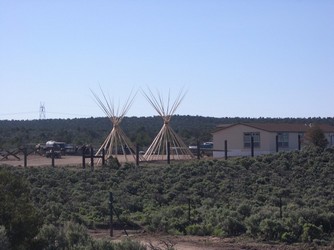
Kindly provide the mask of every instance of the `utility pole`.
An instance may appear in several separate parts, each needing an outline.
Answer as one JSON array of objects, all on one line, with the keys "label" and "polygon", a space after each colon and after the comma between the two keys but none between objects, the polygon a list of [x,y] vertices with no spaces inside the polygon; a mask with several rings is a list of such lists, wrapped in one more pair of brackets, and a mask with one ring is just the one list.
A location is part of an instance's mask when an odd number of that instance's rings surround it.
[{"label": "utility pole", "polygon": [[46,116],[45,107],[44,103],[40,103],[39,114],[39,119],[41,120],[42,119],[46,119]]}]

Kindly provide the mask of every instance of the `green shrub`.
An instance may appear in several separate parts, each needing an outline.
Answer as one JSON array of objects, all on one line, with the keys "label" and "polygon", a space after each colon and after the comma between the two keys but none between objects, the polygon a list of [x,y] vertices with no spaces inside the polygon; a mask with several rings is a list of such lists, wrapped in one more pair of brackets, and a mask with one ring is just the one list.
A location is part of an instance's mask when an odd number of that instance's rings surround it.
[{"label": "green shrub", "polygon": [[92,241],[88,233],[86,228],[82,225],[71,222],[66,222],[63,226],[59,227],[52,225],[43,225],[39,233],[36,237],[34,244],[34,249],[48,250],[59,249],[79,249],[86,246],[90,245]]},{"label": "green shrub", "polygon": [[114,249],[117,250],[146,250],[146,247],[139,243],[140,242],[130,240],[126,240],[119,243],[117,243],[114,245]]},{"label": "green shrub", "polygon": [[6,250],[10,249],[10,245],[9,240],[7,236],[6,230],[4,226],[0,225],[0,250]]},{"label": "green shrub", "polygon": [[245,219],[246,229],[247,234],[253,237],[257,237],[260,233],[261,232],[260,227],[261,220],[262,220],[260,215],[259,214],[255,214]]},{"label": "green shrub", "polygon": [[309,223],[305,223],[303,226],[302,241],[305,242],[311,242],[316,239],[321,239],[322,234],[322,230],[321,228]]},{"label": "green shrub", "polygon": [[34,246],[35,249],[42,249],[46,250],[51,249],[63,248],[67,247],[64,237],[62,234],[56,226],[52,225],[43,225],[35,239]]},{"label": "green shrub", "polygon": [[282,241],[290,244],[295,242],[299,239],[298,238],[294,233],[290,232],[284,232],[281,237],[281,239]]},{"label": "green shrub", "polygon": [[6,234],[13,249],[23,249],[28,248],[35,236],[37,235],[41,220],[35,207],[30,198],[29,184],[22,176],[18,176],[11,172],[0,168],[0,225],[4,226],[6,230]]},{"label": "green shrub", "polygon": [[222,228],[225,233],[230,236],[235,236],[240,235],[246,232],[246,228],[244,224],[235,218],[228,216],[222,223]]},{"label": "green shrub", "polygon": [[271,219],[263,219],[265,220],[261,221],[260,226],[261,234],[264,236],[265,240],[276,240],[280,239],[282,234],[284,230],[284,228],[281,223],[280,221]]},{"label": "green shrub", "polygon": [[226,236],[226,234],[223,230],[223,229],[219,227],[215,227],[217,228],[214,228],[214,230],[212,234],[217,237],[221,237]]},{"label": "green shrub", "polygon": [[[62,233],[58,236],[68,242],[63,226],[67,220],[92,228],[107,228],[109,220],[109,190],[114,194],[114,208],[118,215],[114,217],[116,224],[129,228],[136,224],[146,229],[174,234],[217,235],[239,235],[246,232],[249,236],[270,240],[280,240],[286,242],[302,240],[302,234],[312,234],[302,227],[308,222],[322,230],[319,241],[333,239],[334,227],[334,204],[331,200],[334,192],[334,154],[309,149],[294,152],[281,152],[277,154],[251,158],[232,158],[226,161],[219,160],[182,162],[176,164],[155,166],[150,163],[139,168],[129,163],[119,168],[108,166],[95,168],[94,170],[77,168],[14,168],[0,167],[0,173],[5,170],[13,175],[30,183],[31,192],[27,189],[20,191],[17,198],[15,192],[2,192],[6,189],[0,181],[0,197],[5,198],[6,203],[0,202],[3,214],[12,213],[19,218],[23,218],[22,213],[15,213],[15,207],[24,210],[19,204],[27,202],[37,210],[32,214],[38,214],[45,224],[51,224]],[[6,234],[10,242],[12,237],[7,222],[0,222],[6,229]],[[280,218],[280,201],[278,197],[282,197],[283,218]],[[70,238],[75,242],[77,235],[71,234]],[[16,199],[6,200],[10,193]],[[2,221],[7,220],[10,216],[2,216]],[[24,230],[25,234],[34,230]],[[50,235],[53,229],[48,228]],[[31,225],[27,222],[23,226]],[[29,195],[32,199],[29,203]],[[30,220],[33,224],[36,220]]]},{"label": "green shrub", "polygon": [[212,234],[214,229],[213,229],[212,225],[208,224],[194,224],[186,227],[186,232],[189,236],[190,235],[207,236]]},{"label": "green shrub", "polygon": [[115,250],[115,245],[113,243],[103,240],[94,240],[91,244],[91,246],[86,248],[88,249],[86,250]]}]

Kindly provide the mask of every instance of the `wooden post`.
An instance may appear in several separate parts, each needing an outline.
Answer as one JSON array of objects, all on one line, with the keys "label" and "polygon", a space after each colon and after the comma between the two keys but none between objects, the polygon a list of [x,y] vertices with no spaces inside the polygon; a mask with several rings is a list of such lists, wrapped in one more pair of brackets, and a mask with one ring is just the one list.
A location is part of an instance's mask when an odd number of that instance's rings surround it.
[{"label": "wooden post", "polygon": [[51,152],[52,166],[53,167],[55,167],[55,158],[54,149],[52,146]]},{"label": "wooden post", "polygon": [[254,157],[254,138],[255,137],[251,136],[251,157]]},{"label": "wooden post", "polygon": [[227,151],[228,152],[227,144],[227,140],[225,140],[224,143],[225,159],[226,161],[228,157]]},{"label": "wooden post", "polygon": [[170,164],[170,142],[167,142],[167,164]]},{"label": "wooden post", "polygon": [[279,152],[279,148],[278,139],[279,138],[277,134],[276,137],[276,152]]},{"label": "wooden post", "polygon": [[85,154],[86,148],[82,148],[82,165],[84,166],[81,166],[85,169],[86,164],[85,161]]},{"label": "wooden post", "polygon": [[91,164],[90,162],[91,170],[94,170],[94,153],[92,145],[90,148],[90,156]]},{"label": "wooden post", "polygon": [[112,192],[109,192],[109,201],[110,217],[110,237],[113,237],[113,196]]},{"label": "wooden post", "polygon": [[140,145],[136,144],[136,165],[138,168],[139,164],[139,146]]},{"label": "wooden post", "polygon": [[24,156],[24,167],[27,167],[27,150],[26,146],[23,150]]},{"label": "wooden post", "polygon": [[280,195],[279,199],[280,213],[280,217],[282,220],[282,199]]},{"label": "wooden post", "polygon": [[298,135],[298,150],[301,150],[301,135]]},{"label": "wooden post", "polygon": [[105,150],[106,149],[102,148],[102,164],[104,167],[105,163]]},{"label": "wooden post", "polygon": [[200,157],[200,143],[201,142],[197,141],[197,158],[199,161]]},{"label": "wooden post", "polygon": [[191,217],[191,201],[189,197],[188,200],[188,221],[190,225]]}]

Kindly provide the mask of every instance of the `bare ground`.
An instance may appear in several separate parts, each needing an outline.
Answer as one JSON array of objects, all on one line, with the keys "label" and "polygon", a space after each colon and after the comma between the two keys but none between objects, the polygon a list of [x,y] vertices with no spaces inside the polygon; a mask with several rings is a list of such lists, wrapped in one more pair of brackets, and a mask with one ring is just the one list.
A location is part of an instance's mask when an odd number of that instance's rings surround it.
[{"label": "bare ground", "polygon": [[[32,154],[27,157],[27,166],[37,167],[38,166],[51,166],[52,164],[52,159],[47,157],[36,154],[36,155]],[[82,157],[80,156],[62,156],[62,157],[58,159],[56,157],[55,162],[55,166],[77,166],[81,165],[82,167]],[[13,166],[24,166],[24,156],[20,154],[16,155],[21,159],[19,160],[17,159],[12,156],[8,156],[8,159],[1,159],[0,164],[8,165]],[[88,158],[87,161],[88,163]]]},{"label": "bare ground", "polygon": [[[65,155],[60,158],[56,158],[54,163],[56,167],[75,166],[82,167],[82,163],[83,161],[82,156]],[[52,166],[52,159],[38,154],[32,154],[27,156],[27,166],[31,167],[44,166]],[[3,159],[3,156],[0,156],[0,164],[8,165],[13,166],[24,166],[24,158],[23,154],[16,154],[21,159],[19,160],[10,154],[7,159]],[[130,155],[118,155],[117,160],[121,163],[130,162],[135,163],[135,159]],[[163,160],[157,158],[150,161],[150,162],[155,163],[165,163],[167,160]],[[98,159],[94,159],[94,166],[101,166],[101,160]],[[91,162],[90,158],[86,158],[85,162],[86,166],[90,166]],[[147,164],[148,162],[141,159],[141,164]],[[183,160],[182,158],[178,160]]]},{"label": "bare ground", "polygon": [[[56,158],[54,159],[54,163],[56,167],[64,167],[69,166],[74,167],[72,166],[82,167],[82,163],[83,161],[82,156],[64,155],[66,156],[61,156],[61,158]],[[52,159],[38,154],[32,154],[27,157],[27,166],[32,167],[37,167],[52,166]],[[1,164],[20,167],[20,166],[24,166],[24,156],[19,154],[17,156],[21,159],[19,160],[13,156],[9,156],[8,159],[4,159],[0,160],[0,164]],[[126,160],[124,156],[119,156],[118,158],[119,162],[123,163],[124,162],[135,162],[135,160],[130,158],[129,155]],[[100,163],[99,159],[94,159],[94,166],[101,166],[101,161]],[[90,158],[86,158],[85,162],[86,166],[90,166],[91,163]]]},{"label": "bare ground", "polygon": [[129,239],[140,242],[148,248],[146,249],[155,250],[165,250],[169,247],[172,247],[177,250],[237,250],[241,249],[248,250],[286,250],[309,249],[322,249],[326,250],[333,249],[334,246],[321,247],[319,246],[302,244],[288,245],[284,244],[257,242],[249,238],[243,237],[233,237],[235,238],[227,237],[199,236],[176,236],[157,234],[150,234],[140,231],[129,231],[128,236],[122,231],[114,230],[113,237],[109,237],[109,230],[90,230],[90,235],[96,239],[107,240],[113,242],[119,242],[123,240]]},{"label": "bare ground", "polygon": [[[54,163],[56,167],[71,166],[77,166],[82,167],[83,160],[81,155],[65,155],[60,158],[56,158]],[[27,166],[33,167],[38,166],[52,166],[52,159],[38,154],[30,154],[27,158]],[[4,156],[5,152],[0,152],[2,154],[0,157],[0,164],[3,164],[13,166],[24,166],[24,158],[23,154],[16,154],[19,160],[12,155],[8,155],[5,159]],[[140,161],[142,164],[155,163],[167,163],[167,156],[165,155],[163,156],[151,156],[151,160],[147,161],[140,155]],[[117,159],[120,163],[124,163],[129,162],[135,163],[136,159],[131,155],[117,155]],[[191,156],[175,156],[171,155],[171,160],[182,161],[189,160]],[[101,166],[101,159],[94,159],[94,166]],[[90,166],[91,162],[89,157],[85,159],[86,166]]]}]

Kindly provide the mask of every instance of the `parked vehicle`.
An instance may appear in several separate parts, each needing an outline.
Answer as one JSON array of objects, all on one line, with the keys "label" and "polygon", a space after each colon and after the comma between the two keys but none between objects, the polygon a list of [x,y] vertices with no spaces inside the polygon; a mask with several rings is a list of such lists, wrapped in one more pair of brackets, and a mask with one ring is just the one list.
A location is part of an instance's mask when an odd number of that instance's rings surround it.
[{"label": "parked vehicle", "polygon": [[[53,151],[54,157],[55,158],[61,158],[61,152],[59,151]],[[52,149],[50,150],[45,152],[45,156],[48,158],[52,158]]]},{"label": "parked vehicle", "polygon": [[60,158],[62,157],[60,156],[65,154],[65,145],[67,145],[63,142],[49,141],[47,141],[45,145],[45,155],[47,158],[51,158],[52,156],[52,151],[53,153],[55,158]]},{"label": "parked vehicle", "polygon": [[[213,148],[213,142],[205,142],[199,145],[200,150],[200,154],[210,156],[212,156],[213,152],[212,150]],[[197,152],[197,145],[190,145],[189,148],[193,154],[196,154]]]}]

